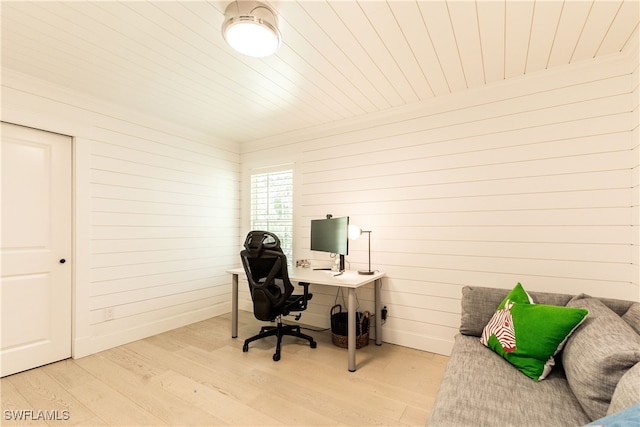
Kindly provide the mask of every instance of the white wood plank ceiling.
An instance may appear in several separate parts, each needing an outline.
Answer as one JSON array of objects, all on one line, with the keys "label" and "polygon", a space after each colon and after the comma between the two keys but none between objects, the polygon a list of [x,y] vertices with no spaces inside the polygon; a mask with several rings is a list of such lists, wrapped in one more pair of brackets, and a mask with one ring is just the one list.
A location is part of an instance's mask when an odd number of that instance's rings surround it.
[{"label": "white wood plank ceiling", "polygon": [[220,33],[227,1],[40,1],[2,1],[2,66],[108,101],[136,109],[234,142],[252,140],[385,110],[551,68],[623,53],[638,36],[639,0],[562,0],[372,1],[274,1],[265,2],[277,11],[284,44],[276,55],[261,60],[238,55],[226,45]]}]

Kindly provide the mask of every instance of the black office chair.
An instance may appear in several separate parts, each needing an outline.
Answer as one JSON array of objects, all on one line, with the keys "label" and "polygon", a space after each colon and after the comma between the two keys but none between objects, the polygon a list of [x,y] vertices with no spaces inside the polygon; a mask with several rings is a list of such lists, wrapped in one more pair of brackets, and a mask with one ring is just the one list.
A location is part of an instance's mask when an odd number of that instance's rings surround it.
[{"label": "black office chair", "polygon": [[[288,315],[292,312],[300,312],[306,310],[308,301],[313,297],[308,291],[309,283],[300,283],[304,289],[303,295],[292,295],[294,288],[289,279],[286,258],[280,246],[280,240],[275,234],[265,231],[250,231],[247,236],[244,245],[245,249],[240,253],[243,266],[246,273],[252,298],[255,317],[259,320],[277,322],[277,326],[268,326],[262,327],[260,333],[244,341],[243,352],[247,352],[249,348],[249,343],[269,336],[277,336],[276,352],[273,356],[274,361],[280,360],[282,336],[288,335],[308,340],[311,348],[316,348],[317,344],[311,336],[301,333],[300,325],[286,325],[282,323],[282,316]],[[294,319],[299,320],[302,313],[298,313]]]}]

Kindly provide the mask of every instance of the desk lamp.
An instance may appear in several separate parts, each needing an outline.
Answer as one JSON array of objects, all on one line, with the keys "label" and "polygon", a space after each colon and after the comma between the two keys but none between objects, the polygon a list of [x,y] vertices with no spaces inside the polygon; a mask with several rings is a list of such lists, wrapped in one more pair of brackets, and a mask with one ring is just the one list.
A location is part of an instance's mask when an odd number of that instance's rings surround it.
[{"label": "desk lamp", "polygon": [[355,225],[349,225],[348,232],[348,237],[353,240],[357,239],[364,233],[368,233],[368,270],[358,270],[358,273],[362,275],[372,275],[375,273],[371,269],[371,260],[370,241],[370,237],[371,231],[362,230],[359,226]]}]

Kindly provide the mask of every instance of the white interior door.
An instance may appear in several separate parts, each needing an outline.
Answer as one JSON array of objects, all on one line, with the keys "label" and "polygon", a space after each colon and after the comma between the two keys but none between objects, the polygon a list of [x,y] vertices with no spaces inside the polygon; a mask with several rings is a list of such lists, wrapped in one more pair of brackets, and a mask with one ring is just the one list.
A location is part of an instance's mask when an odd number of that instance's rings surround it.
[{"label": "white interior door", "polygon": [[1,123],[1,224],[0,363],[0,377],[70,357],[71,353],[71,288],[72,262],[71,141],[70,137],[9,124]]}]

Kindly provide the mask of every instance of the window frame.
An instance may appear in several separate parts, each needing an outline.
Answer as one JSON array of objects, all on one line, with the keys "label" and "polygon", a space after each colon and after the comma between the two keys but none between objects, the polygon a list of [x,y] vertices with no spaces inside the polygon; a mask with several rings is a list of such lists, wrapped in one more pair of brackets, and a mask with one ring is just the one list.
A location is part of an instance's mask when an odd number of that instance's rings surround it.
[{"label": "window frame", "polygon": [[[296,215],[295,208],[295,194],[296,176],[294,164],[282,164],[284,165],[249,169],[247,174],[248,198],[248,222],[250,230],[259,229],[273,232],[280,237],[283,251],[287,257],[287,263],[290,268],[293,264],[295,241],[295,219]],[[272,222],[278,223],[282,220],[271,217],[256,223],[256,216],[254,212],[254,177],[261,176],[273,177],[287,171],[290,175],[290,183],[289,187],[286,191],[290,192],[290,197],[287,201],[290,203],[289,214],[289,221],[284,224],[288,231],[285,232],[279,231],[269,223]],[[268,210],[272,207],[268,205]],[[266,221],[266,226],[263,221]]]}]

